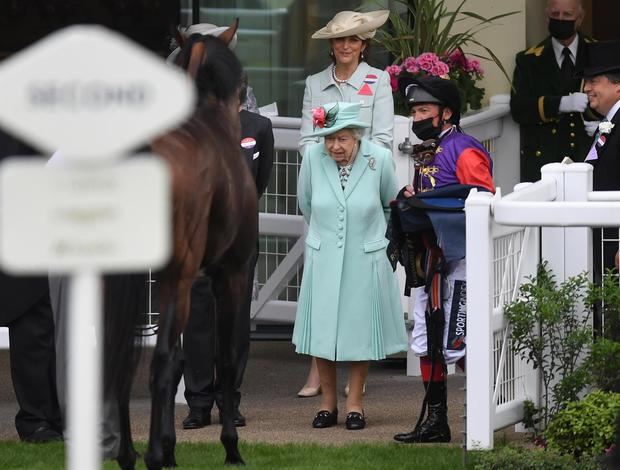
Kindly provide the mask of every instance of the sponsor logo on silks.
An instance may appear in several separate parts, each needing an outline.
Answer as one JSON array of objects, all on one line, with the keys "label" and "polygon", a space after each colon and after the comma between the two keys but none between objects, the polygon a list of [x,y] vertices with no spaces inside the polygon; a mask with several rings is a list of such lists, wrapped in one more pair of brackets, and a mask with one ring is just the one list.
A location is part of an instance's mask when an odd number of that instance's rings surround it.
[{"label": "sponsor logo on silks", "polygon": [[245,149],[250,149],[255,147],[256,145],[256,140],[250,137],[246,137],[241,140],[241,147]]},{"label": "sponsor logo on silks", "polygon": [[466,282],[461,280],[455,280],[453,288],[453,295],[451,305],[447,343],[446,349],[456,351],[464,349],[466,345],[464,341],[466,336]]},{"label": "sponsor logo on silks", "polygon": [[364,83],[364,84],[361,88],[358,93],[358,95],[370,96],[374,95],[373,94],[372,90],[368,83]]},{"label": "sponsor logo on silks", "polygon": [[364,80],[365,83],[369,84],[373,84],[377,82],[378,78],[376,75],[372,74],[367,74]]}]

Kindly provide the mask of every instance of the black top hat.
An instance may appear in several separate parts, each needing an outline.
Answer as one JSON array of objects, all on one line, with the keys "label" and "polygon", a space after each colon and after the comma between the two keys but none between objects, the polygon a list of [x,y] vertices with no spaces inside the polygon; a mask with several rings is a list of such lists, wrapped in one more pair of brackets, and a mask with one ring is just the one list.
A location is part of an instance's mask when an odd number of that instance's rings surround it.
[{"label": "black top hat", "polygon": [[592,42],[586,44],[586,61],[584,67],[576,73],[577,78],[586,78],[613,72],[620,72],[620,40],[611,40],[609,41]]},{"label": "black top hat", "polygon": [[452,110],[451,122],[458,125],[460,122],[460,111],[461,105],[460,96],[456,84],[451,80],[429,75],[415,78],[405,76],[398,79],[398,87],[409,107],[415,104],[426,103],[436,103],[444,105]]}]

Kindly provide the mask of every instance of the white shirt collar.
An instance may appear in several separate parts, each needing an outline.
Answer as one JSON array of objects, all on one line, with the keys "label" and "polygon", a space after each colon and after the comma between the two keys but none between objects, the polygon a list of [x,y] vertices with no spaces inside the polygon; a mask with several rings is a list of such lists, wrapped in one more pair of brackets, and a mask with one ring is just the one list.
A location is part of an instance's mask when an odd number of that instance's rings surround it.
[{"label": "white shirt collar", "polygon": [[618,101],[617,101],[607,114],[606,117],[608,121],[612,121],[613,118],[616,114],[620,108],[620,100]]},{"label": "white shirt collar", "polygon": [[[563,60],[563,50],[565,46],[556,39],[552,37],[551,40],[555,56],[559,67],[561,67]],[[578,46],[579,34],[576,34],[572,42],[567,46],[571,53],[571,59],[574,65],[576,62],[576,57]]]},{"label": "white shirt collar", "polygon": [[443,137],[449,133],[453,130],[454,130],[456,126],[452,125],[452,126],[444,130],[439,134],[438,138],[442,138]]}]

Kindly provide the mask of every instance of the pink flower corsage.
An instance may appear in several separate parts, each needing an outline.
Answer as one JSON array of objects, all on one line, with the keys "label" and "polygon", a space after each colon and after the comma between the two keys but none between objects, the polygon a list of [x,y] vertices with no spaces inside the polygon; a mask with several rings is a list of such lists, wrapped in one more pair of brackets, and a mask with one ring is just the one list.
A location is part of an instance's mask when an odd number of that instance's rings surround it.
[{"label": "pink flower corsage", "polygon": [[322,107],[317,107],[312,110],[313,121],[313,125],[316,129],[316,127],[322,128],[325,126],[326,114],[325,109]]}]

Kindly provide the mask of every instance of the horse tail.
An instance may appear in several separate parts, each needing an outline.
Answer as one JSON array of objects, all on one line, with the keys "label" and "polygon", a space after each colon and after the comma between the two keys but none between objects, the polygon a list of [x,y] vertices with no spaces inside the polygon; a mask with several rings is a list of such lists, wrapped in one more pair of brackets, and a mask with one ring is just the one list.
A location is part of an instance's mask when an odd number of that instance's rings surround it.
[{"label": "horse tail", "polygon": [[144,272],[133,274],[111,275],[104,276],[104,373],[105,397],[118,400],[128,400],[131,389],[132,379],[140,358],[141,346],[141,337],[136,337],[136,326],[140,323],[140,319],[146,311],[148,297],[147,276]]}]

